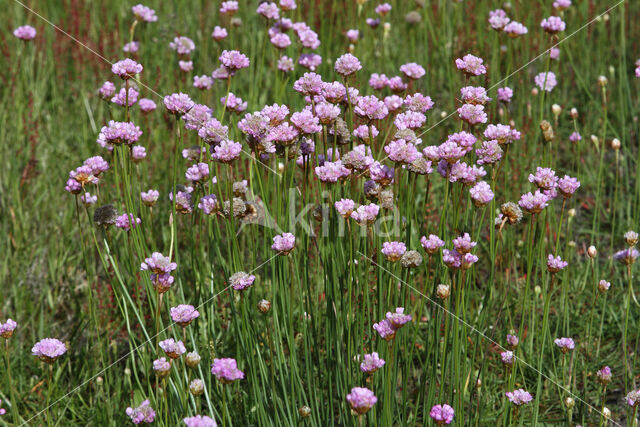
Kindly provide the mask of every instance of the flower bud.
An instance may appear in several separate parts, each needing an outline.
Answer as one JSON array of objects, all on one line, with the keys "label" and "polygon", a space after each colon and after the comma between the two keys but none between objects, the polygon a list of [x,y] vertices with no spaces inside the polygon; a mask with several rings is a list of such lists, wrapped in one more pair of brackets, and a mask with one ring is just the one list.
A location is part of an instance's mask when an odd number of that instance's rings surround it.
[{"label": "flower bud", "polygon": [[576,213],[576,212],[575,208],[572,208],[568,210],[568,214],[570,218],[575,217]]},{"label": "flower bud", "polygon": [[562,111],[562,107],[561,106],[557,104],[553,104],[552,107],[552,111],[553,113],[556,117],[560,115]]},{"label": "flower bud", "polygon": [[595,258],[597,255],[597,250],[595,246],[591,245],[587,250],[587,253],[590,258]]},{"label": "flower bud", "polygon": [[531,93],[533,96],[537,96],[539,93],[539,89],[534,87],[531,91]]},{"label": "flower bud", "polygon": [[300,416],[303,418],[309,417],[311,414],[311,409],[309,406],[305,405],[301,407],[300,407],[298,411]]},{"label": "flower bud", "polygon": [[185,356],[187,366],[191,368],[195,368],[199,365],[201,358],[197,352],[190,352]]},{"label": "flower bud", "polygon": [[566,406],[568,409],[572,409],[575,405],[575,401],[573,398],[569,397],[567,397],[564,402]]},{"label": "flower bud", "polygon": [[598,77],[598,83],[602,88],[606,87],[608,80],[606,76],[601,75],[601,76]]},{"label": "flower bud", "polygon": [[576,108],[572,108],[570,111],[570,117],[573,119],[577,119],[579,114],[577,109]]},{"label": "flower bud", "polygon": [[617,151],[621,148],[621,143],[619,139],[615,138],[614,138],[611,143],[612,150],[613,149]]},{"label": "flower bud", "polygon": [[96,385],[101,386],[102,386],[104,382],[103,377],[99,376],[96,379]]},{"label": "flower bud", "polygon": [[598,290],[602,293],[603,293],[607,292],[611,285],[611,283],[603,279],[604,280],[600,280],[598,284]]},{"label": "flower bud", "polygon": [[611,412],[609,408],[605,407],[604,406],[602,413],[605,419],[609,419],[611,416]]},{"label": "flower bud", "polygon": [[445,300],[450,296],[450,287],[447,285],[441,284],[439,285],[438,285],[436,290],[436,294],[440,299]]},{"label": "flower bud", "polygon": [[192,380],[189,386],[189,391],[190,391],[192,395],[197,396],[202,395],[204,392],[204,382],[200,379],[195,379],[193,380]]},{"label": "flower bud", "polygon": [[638,239],[639,237],[637,232],[630,230],[624,234],[625,243],[626,242],[629,247],[633,247],[634,246],[638,243]]},{"label": "flower bud", "polygon": [[258,308],[261,313],[265,314],[269,311],[271,307],[271,303],[267,300],[265,299],[263,299],[258,302]]}]

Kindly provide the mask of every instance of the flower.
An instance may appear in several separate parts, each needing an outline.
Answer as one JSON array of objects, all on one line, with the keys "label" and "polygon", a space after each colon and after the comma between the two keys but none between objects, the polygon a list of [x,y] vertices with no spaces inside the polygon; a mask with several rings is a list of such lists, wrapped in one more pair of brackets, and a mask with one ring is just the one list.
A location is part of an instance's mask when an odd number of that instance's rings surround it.
[{"label": "flower", "polygon": [[558,188],[560,192],[564,198],[570,198],[573,194],[580,186],[580,182],[575,178],[565,175],[564,177],[558,180]]},{"label": "flower", "polygon": [[165,357],[161,358],[153,361],[153,368],[156,374],[159,378],[163,378],[169,375],[171,367],[171,362],[167,361]]},{"label": "flower", "polygon": [[430,412],[430,416],[434,421],[437,425],[447,425],[451,423],[454,417],[454,409],[450,406],[446,404],[440,405],[435,405],[431,408]]},{"label": "flower", "polygon": [[193,41],[189,38],[185,36],[179,36],[174,38],[172,42],[168,45],[171,49],[176,51],[180,55],[188,55],[195,49],[195,45]]},{"label": "flower", "polygon": [[154,206],[157,201],[159,197],[159,192],[156,190],[151,189],[146,192],[142,192],[140,193],[141,197],[142,200],[145,205],[149,207]]},{"label": "flower", "polygon": [[417,63],[408,63],[400,66],[400,70],[406,77],[410,79],[415,80],[419,79],[425,75],[426,73],[425,69]]},{"label": "flower", "polygon": [[376,96],[372,95],[368,96],[365,96],[358,98],[357,104],[354,110],[355,114],[361,117],[366,118],[370,120],[381,120],[385,118],[388,114],[388,109],[383,101],[379,100]]},{"label": "flower", "polygon": [[476,76],[481,75],[486,73],[486,69],[483,63],[483,59],[472,55],[468,54],[461,58],[456,59],[455,63],[457,68],[462,71],[466,74],[472,76]]},{"label": "flower", "polygon": [[614,259],[624,264],[628,265],[633,264],[640,254],[640,252],[635,248],[627,248],[629,249],[624,249],[615,253],[613,256]]},{"label": "flower", "polygon": [[123,47],[123,51],[127,53],[137,53],[139,49],[140,43],[136,41],[126,43]]},{"label": "flower", "polygon": [[463,106],[457,109],[460,118],[471,125],[482,123],[486,123],[488,119],[487,115],[484,111],[484,105],[464,104]]},{"label": "flower", "polygon": [[511,392],[507,392],[506,395],[508,397],[509,401],[513,403],[514,405],[519,406],[531,402],[533,398],[530,393],[522,389],[518,389]]},{"label": "flower", "polygon": [[514,359],[514,355],[512,351],[506,351],[501,353],[501,357],[502,363],[508,366],[509,366],[513,365]]},{"label": "flower", "polygon": [[180,92],[165,96],[163,100],[165,106],[170,113],[177,116],[181,116],[187,113],[193,108],[195,104],[187,94]]},{"label": "flower", "polygon": [[509,103],[511,100],[513,96],[513,90],[509,87],[504,87],[502,88],[498,88],[497,91],[497,96],[498,100],[505,103]]},{"label": "flower", "polygon": [[240,379],[244,378],[244,373],[237,368],[237,363],[235,359],[231,358],[224,358],[220,359],[216,358],[211,366],[211,373],[216,376],[216,378],[224,384],[229,384],[234,381]]},{"label": "flower", "polygon": [[155,274],[167,274],[176,269],[178,265],[174,262],[171,262],[170,258],[164,256],[158,252],[153,252],[151,257],[145,259],[140,268],[143,271],[148,270]]},{"label": "flower", "polygon": [[126,80],[142,72],[143,70],[143,66],[132,59],[127,58],[117,62],[112,65],[112,72],[117,75],[124,80]]},{"label": "flower", "polygon": [[134,163],[138,163],[142,161],[146,156],[146,151],[145,147],[141,146],[133,146],[131,150],[131,158]]},{"label": "flower", "polygon": [[263,2],[259,4],[256,12],[269,20],[279,20],[279,12],[278,5],[274,2]]},{"label": "flower", "polygon": [[368,225],[372,224],[375,220],[380,208],[377,204],[371,203],[371,204],[359,206],[356,210],[352,212],[350,216],[357,222],[361,225]]},{"label": "flower", "polygon": [[349,41],[353,43],[356,43],[359,38],[359,30],[355,29],[349,29],[351,30],[347,30],[345,34]]},{"label": "flower", "polygon": [[609,366],[604,366],[604,367],[597,371],[596,375],[597,375],[598,382],[605,386],[610,382],[612,378],[612,374],[611,370]]},{"label": "flower", "polygon": [[557,84],[556,76],[553,72],[549,71],[550,72],[542,72],[535,76],[534,80],[536,85],[542,90],[549,92],[551,92]]},{"label": "flower", "polygon": [[362,69],[360,62],[357,57],[349,53],[345,53],[337,59],[336,59],[334,68],[337,73],[345,77],[350,75]]},{"label": "flower", "polygon": [[141,4],[139,4],[132,7],[132,11],[134,15],[136,20],[140,21],[149,22],[154,22],[158,19],[156,15],[154,10]]},{"label": "flower", "polygon": [[422,95],[421,93],[417,92],[412,95],[408,94],[404,100],[404,104],[409,111],[414,111],[418,112],[425,113],[433,108],[434,104],[431,97]]},{"label": "flower", "polygon": [[229,163],[238,158],[242,149],[241,144],[233,141],[227,140],[223,140],[220,144],[215,146],[214,151],[211,155],[212,158],[217,160],[223,163]]},{"label": "flower", "polygon": [[395,126],[400,130],[409,129],[417,129],[423,126],[426,120],[426,116],[421,112],[409,111],[403,112],[405,113],[398,114],[394,121]]},{"label": "flower", "polygon": [[112,98],[112,97],[115,92],[115,86],[112,82],[108,81],[105,81],[98,91],[99,94],[101,98],[106,100]]},{"label": "flower", "polygon": [[130,229],[134,228],[141,223],[141,219],[136,217],[131,213],[124,213],[116,218],[115,223],[116,227],[120,228],[128,232]]},{"label": "flower", "polygon": [[291,233],[286,232],[280,235],[276,235],[273,239],[273,245],[270,247],[281,255],[287,255],[294,249],[295,245],[295,236]]},{"label": "flower", "polygon": [[5,323],[0,323],[0,337],[5,338],[3,339],[8,339],[12,337],[15,329],[17,328],[17,323],[13,320],[9,318]]},{"label": "flower", "polygon": [[469,191],[473,202],[476,207],[480,207],[484,206],[490,202],[494,198],[494,194],[491,189],[490,185],[484,181],[480,181],[472,187]]},{"label": "flower", "polygon": [[214,194],[208,194],[210,195],[203,196],[200,200],[198,204],[198,208],[202,210],[206,215],[210,215],[219,211],[220,206],[217,200],[217,196]]},{"label": "flower", "polygon": [[624,237],[626,244],[631,247],[635,246],[638,242],[639,237],[638,233],[632,230],[628,230],[630,231],[625,232]]},{"label": "flower", "polygon": [[540,190],[536,190],[535,194],[530,192],[522,195],[518,203],[519,206],[526,211],[532,214],[537,214],[541,212],[544,208],[548,206],[548,202],[550,201],[550,197],[545,194],[540,192]]},{"label": "flower", "polygon": [[403,326],[408,322],[412,320],[412,316],[410,315],[404,314],[404,307],[398,307],[395,312],[386,312],[386,318],[391,324],[393,328],[397,330]]},{"label": "flower", "polygon": [[564,337],[562,338],[555,338],[554,342],[561,350],[564,353],[569,352],[567,351],[572,350],[575,348],[575,344],[573,339]]},{"label": "flower", "polygon": [[219,10],[220,14],[225,15],[231,16],[235,14],[238,10],[238,1],[223,1]]},{"label": "flower", "polygon": [[280,8],[285,11],[295,10],[297,6],[295,2],[295,0],[280,0]]},{"label": "flower", "polygon": [[555,0],[552,5],[556,10],[560,11],[568,9],[571,5],[571,0]]},{"label": "flower", "polygon": [[598,290],[602,293],[608,291],[611,285],[611,283],[603,279],[604,280],[600,280],[598,284]]},{"label": "flower", "polygon": [[298,92],[302,94],[311,96],[320,94],[323,88],[324,84],[320,75],[312,72],[308,72],[294,82],[293,89]]},{"label": "flower", "polygon": [[185,363],[186,363],[188,367],[193,368],[197,367],[200,363],[201,359],[200,355],[196,352],[190,352],[186,354],[185,359]]},{"label": "flower", "polygon": [[161,341],[160,341],[159,345],[162,350],[172,359],[176,359],[187,351],[182,341],[176,341],[171,338]]},{"label": "flower", "polygon": [[408,88],[408,85],[404,82],[400,76],[397,76],[389,78],[388,82],[388,86],[391,91],[394,92],[398,93],[403,92]]},{"label": "flower", "polygon": [[279,58],[277,65],[279,70],[284,72],[288,72],[293,71],[294,67],[294,61],[289,57],[284,55]]},{"label": "flower", "polygon": [[139,100],[138,104],[140,108],[140,109],[143,113],[147,113],[153,111],[157,108],[156,103],[152,100],[145,98],[143,98]]},{"label": "flower", "polygon": [[507,125],[499,124],[497,125],[489,124],[484,132],[485,138],[492,140],[496,140],[500,145],[509,144],[521,138],[521,133]]},{"label": "flower", "polygon": [[184,72],[189,72],[193,70],[193,61],[185,61],[181,60],[177,63],[179,64],[179,68]]},{"label": "flower", "polygon": [[566,29],[566,25],[563,20],[559,17],[555,16],[551,16],[542,20],[540,25],[547,33],[554,34],[564,31]]},{"label": "flower", "polygon": [[385,319],[373,325],[373,329],[378,332],[378,333],[383,339],[388,341],[394,339],[397,330],[393,326],[391,322],[387,319]]},{"label": "flower", "polygon": [[287,34],[283,33],[275,33],[272,37],[271,35],[270,41],[276,48],[280,49],[284,49],[292,44],[289,36]]},{"label": "flower", "polygon": [[365,373],[369,374],[373,373],[385,365],[386,362],[380,358],[377,352],[372,352],[374,353],[364,355],[364,361],[360,365],[360,370]]},{"label": "flower", "polygon": [[583,139],[582,138],[579,132],[574,132],[570,135],[569,140],[574,143],[576,143]]},{"label": "flower", "polygon": [[172,320],[183,328],[187,326],[194,320],[199,317],[199,312],[191,305],[181,304],[177,306],[170,309],[170,313]]},{"label": "flower", "polygon": [[503,151],[498,141],[496,140],[489,140],[487,141],[483,141],[481,147],[476,149],[477,163],[479,165],[488,164],[492,164],[496,163],[502,159]]},{"label": "flower", "polygon": [[186,180],[193,182],[203,182],[209,179],[209,167],[207,163],[197,163],[188,168],[185,174]]},{"label": "flower", "polygon": [[51,338],[45,338],[35,344],[32,349],[32,355],[39,357],[43,361],[47,363],[52,363],[58,358],[66,353],[67,349],[64,343],[57,339]]},{"label": "flower", "polygon": [[384,147],[385,153],[386,152],[390,159],[397,163],[401,163],[410,164],[419,158],[422,157],[422,153],[418,151],[413,143],[405,141],[404,139],[400,139],[389,142],[389,144]]},{"label": "flower", "polygon": [[211,36],[217,41],[220,41],[224,39],[228,36],[228,31],[224,28],[219,26],[215,26]]},{"label": "flower", "polygon": [[437,236],[431,233],[428,238],[423,235],[420,241],[422,246],[427,253],[431,255],[437,252],[440,248],[444,246],[445,242]]},{"label": "flower", "polygon": [[551,168],[547,168],[537,167],[535,175],[531,173],[528,178],[529,182],[536,184],[540,189],[545,190],[549,190],[554,189],[557,185],[558,179],[554,172]]},{"label": "flower", "polygon": [[199,379],[193,379],[189,385],[189,390],[192,395],[197,396],[202,395],[204,392],[205,386],[203,381]]},{"label": "flower", "polygon": [[236,50],[224,50],[220,56],[219,55],[219,60],[224,67],[231,72],[246,68],[248,68],[250,64],[249,58],[245,55]]},{"label": "flower", "polygon": [[298,112],[293,113],[291,117],[291,121],[296,128],[302,133],[308,135],[321,132],[323,127],[319,123],[319,119],[314,115],[310,109],[305,109],[304,111]]},{"label": "flower", "polygon": [[194,415],[196,416],[188,417],[184,418],[183,421],[187,427],[218,427],[214,419],[210,417],[201,415]]},{"label": "flower", "polygon": [[389,261],[394,262],[398,261],[406,251],[406,245],[402,242],[384,242],[381,251]]},{"label": "flower", "polygon": [[361,415],[366,413],[374,406],[377,401],[376,397],[372,391],[366,388],[358,387],[354,387],[349,394],[347,394],[346,398],[350,405],[353,410],[357,413]]},{"label": "flower", "polygon": [[345,219],[349,218],[355,207],[355,202],[350,199],[344,199],[344,198],[340,200],[335,202],[334,206],[340,215]]},{"label": "flower", "polygon": [[96,195],[92,195],[88,192],[85,192],[80,198],[80,199],[85,206],[89,206],[95,204],[97,201],[97,197]]},{"label": "flower", "polygon": [[385,16],[387,13],[391,11],[392,7],[389,3],[382,3],[375,8],[375,12],[381,16]]},{"label": "flower", "polygon": [[126,414],[131,420],[135,425],[143,423],[151,424],[155,418],[155,411],[151,408],[149,400],[145,400],[136,408],[127,407]]},{"label": "flower", "polygon": [[527,27],[520,23],[515,21],[512,21],[506,25],[503,30],[508,36],[512,38],[516,38],[523,35],[528,33]]},{"label": "flower", "polygon": [[234,273],[229,279],[229,282],[234,290],[241,291],[246,289],[252,286],[255,280],[255,276],[246,273],[242,271]]},{"label": "flower", "polygon": [[14,36],[20,39],[25,41],[29,41],[35,38],[37,33],[34,27],[28,25],[24,25],[17,28],[13,31]]},{"label": "flower", "polygon": [[509,334],[507,334],[507,342],[509,346],[513,349],[514,349],[518,346],[519,342],[519,340],[517,336]]},{"label": "flower", "polygon": [[467,86],[460,89],[462,102],[470,104],[479,104],[483,105],[492,100],[487,95],[486,89],[482,87]]},{"label": "flower", "polygon": [[461,254],[465,254],[470,252],[477,244],[477,242],[472,241],[470,236],[468,233],[464,233],[464,234],[454,239],[453,240],[453,244],[456,251]]}]

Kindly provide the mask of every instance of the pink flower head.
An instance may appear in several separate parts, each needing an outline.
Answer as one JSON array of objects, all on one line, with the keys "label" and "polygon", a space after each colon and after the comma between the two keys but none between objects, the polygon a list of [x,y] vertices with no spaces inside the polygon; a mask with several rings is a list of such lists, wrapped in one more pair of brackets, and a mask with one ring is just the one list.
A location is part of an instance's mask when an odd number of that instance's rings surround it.
[{"label": "pink flower head", "polygon": [[488,21],[493,30],[501,31],[510,21],[505,11],[501,9],[497,9],[489,12],[489,17]]},{"label": "pink flower head", "polygon": [[355,114],[360,117],[366,118],[369,120],[381,120],[385,118],[388,114],[388,109],[384,103],[376,97],[372,95],[368,96],[364,96],[359,98],[356,106],[354,110]]},{"label": "pink flower head", "polygon": [[355,207],[355,202],[350,199],[342,199],[335,202],[334,205],[339,214],[344,218],[349,218]]},{"label": "pink flower head", "polygon": [[305,53],[301,54],[298,60],[298,64],[305,68],[309,69],[311,71],[315,71],[322,63],[322,58],[320,55],[312,53]]},{"label": "pink flower head", "polygon": [[287,56],[282,55],[279,59],[277,65],[278,69],[283,72],[287,73],[293,71],[294,67],[294,61],[290,58]]},{"label": "pink flower head", "polygon": [[484,105],[464,104],[463,106],[457,109],[460,118],[471,125],[474,125],[487,122],[488,117],[484,110]]},{"label": "pink flower head", "polygon": [[219,144],[215,146],[211,155],[211,158],[216,160],[222,163],[230,163],[239,157],[242,150],[242,144],[229,140],[224,140]]},{"label": "pink flower head", "polygon": [[141,198],[143,202],[145,205],[150,207],[154,205],[157,201],[159,197],[159,192],[156,190],[151,189],[146,192],[141,192]]},{"label": "pink flower head", "polygon": [[384,16],[391,11],[392,7],[389,3],[382,3],[375,8],[375,12],[381,16]]},{"label": "pink flower head", "polygon": [[434,421],[437,425],[446,425],[450,424],[453,420],[454,416],[454,409],[450,406],[446,404],[440,405],[435,405],[431,408],[430,412],[430,416]]},{"label": "pink flower head", "polygon": [[379,357],[378,352],[372,352],[374,353],[364,355],[364,361],[360,364],[360,368],[362,372],[369,374],[373,373],[385,365],[385,361]]},{"label": "pink flower head", "polygon": [[124,213],[116,218],[116,224],[115,222],[116,227],[120,228],[127,232],[134,228],[141,223],[141,219],[136,217],[131,213],[128,214]]},{"label": "pink flower head", "polygon": [[138,103],[140,110],[144,113],[148,113],[155,110],[157,108],[156,103],[152,100],[145,98],[141,98]]},{"label": "pink flower head", "polygon": [[121,106],[126,106],[130,107],[135,104],[138,98],[139,93],[135,88],[131,87],[127,91],[123,88],[116,94],[111,98],[111,102]]},{"label": "pink flower head", "polygon": [[269,20],[279,20],[279,9],[277,4],[273,2],[262,2],[258,7],[256,11],[258,14],[263,16]]},{"label": "pink flower head", "polygon": [[187,427],[217,427],[217,424],[214,419],[208,416],[198,415],[194,415],[196,416],[188,417],[184,418],[183,421]]},{"label": "pink flower head", "polygon": [[499,144],[497,140],[490,140],[488,141],[483,141],[480,148],[476,149],[477,163],[478,165],[489,164],[493,164],[498,162],[502,157],[503,151]]},{"label": "pink flower head", "polygon": [[483,59],[472,55],[468,54],[462,58],[458,58],[455,62],[458,69],[462,71],[466,74],[472,76],[478,76],[486,73],[486,69],[483,63]]},{"label": "pink flower head", "polygon": [[288,11],[295,10],[297,7],[295,0],[280,0],[280,8],[284,11]]},{"label": "pink flower head", "polygon": [[568,266],[567,262],[562,260],[560,256],[555,257],[551,254],[548,255],[547,267],[550,272],[555,273],[556,273],[562,270]]},{"label": "pink flower head", "polygon": [[494,194],[491,189],[490,185],[484,181],[480,181],[472,187],[469,191],[474,204],[477,207],[481,207],[487,205],[494,198]]},{"label": "pink flower head", "polygon": [[199,317],[199,312],[191,305],[181,304],[177,306],[170,309],[170,314],[173,321],[182,327],[186,327],[194,320]]},{"label": "pink flower head", "polygon": [[276,48],[280,49],[284,49],[292,44],[289,36],[287,34],[278,32],[274,34],[274,35],[270,37],[270,41]]},{"label": "pink flower head", "polygon": [[7,339],[11,338],[14,332],[14,331],[17,327],[17,323],[13,320],[9,318],[5,323],[0,323],[0,337]]},{"label": "pink flower head", "polygon": [[349,394],[347,394],[346,398],[352,409],[357,413],[362,415],[369,411],[373,407],[377,401],[375,394],[370,390],[366,388],[358,387],[354,387]]},{"label": "pink flower head", "polygon": [[498,100],[502,102],[507,103],[511,102],[511,100],[513,96],[513,90],[509,87],[505,87],[501,88],[497,88],[497,96]]},{"label": "pink flower head", "polygon": [[215,26],[211,36],[214,40],[219,41],[225,39],[228,35],[227,29],[219,26]]},{"label": "pink flower head", "polygon": [[45,338],[35,344],[32,349],[32,355],[39,357],[43,361],[47,363],[52,363],[61,356],[67,352],[67,349],[64,343],[57,339],[53,338]]},{"label": "pink flower head", "polygon": [[171,262],[170,258],[164,256],[158,252],[153,252],[151,257],[145,259],[140,268],[143,272],[147,270],[155,274],[169,273],[177,268],[177,264],[175,262]]},{"label": "pink flower head", "polygon": [[571,338],[561,337],[563,338],[555,338],[554,343],[560,348],[563,353],[565,353],[575,348],[575,344],[573,339]]},{"label": "pink flower head", "polygon": [[359,206],[356,210],[351,213],[351,217],[357,222],[362,225],[370,225],[375,221],[380,209],[378,205],[371,203],[371,204]]},{"label": "pink flower head", "polygon": [[173,41],[168,45],[171,49],[176,51],[180,55],[188,55],[195,50],[195,43],[189,38],[185,36],[177,36],[179,37],[174,37]]},{"label": "pink flower head", "polygon": [[376,161],[369,166],[369,173],[372,180],[381,185],[386,186],[393,182],[394,174],[394,169],[385,165],[382,165],[380,162]]},{"label": "pink flower head", "polygon": [[566,25],[564,21],[560,17],[554,16],[550,16],[550,17],[543,19],[540,25],[547,33],[554,34],[564,31],[566,29]]},{"label": "pink flower head", "polygon": [[291,117],[291,121],[296,128],[303,134],[308,135],[321,132],[323,127],[320,125],[318,117],[316,117],[310,109],[305,109],[302,111],[293,113]]},{"label": "pink flower head", "polygon": [[287,255],[294,249],[296,240],[295,236],[291,233],[286,232],[280,235],[276,235],[273,239],[273,244],[271,247],[273,250],[279,252],[280,255]]},{"label": "pink flower head", "polygon": [[140,21],[149,22],[154,22],[158,19],[156,15],[154,10],[141,4],[139,4],[132,7],[132,11],[134,15],[136,20]]},{"label": "pink flower head", "polygon": [[180,60],[178,63],[181,70],[186,73],[192,71],[193,69],[193,61],[188,61]]},{"label": "pink flower head", "polygon": [[518,203],[519,206],[526,211],[532,214],[537,214],[541,212],[544,208],[548,206],[548,202],[550,201],[550,197],[543,193],[538,190],[534,193],[529,192],[521,196],[521,198]]},{"label": "pink flower head", "polygon": [[255,276],[246,273],[242,271],[234,273],[229,279],[229,282],[234,290],[241,291],[247,289],[252,286],[255,280]]},{"label": "pink flower head", "polygon": [[597,376],[598,380],[601,384],[606,385],[611,381],[612,377],[612,372],[610,367],[608,366],[604,366],[604,367],[597,371]]},{"label": "pink flower head", "polygon": [[147,154],[146,151],[145,147],[141,146],[133,146],[131,150],[131,158],[134,163],[138,163],[145,159]]},{"label": "pink flower head", "polygon": [[435,254],[440,248],[444,246],[445,242],[437,236],[431,233],[428,238],[423,235],[420,241],[422,246],[427,253],[431,255]]},{"label": "pink flower head", "polygon": [[377,90],[381,90],[388,86],[389,80],[384,74],[379,74],[375,73],[373,74],[372,74],[369,80],[369,84],[373,89]]},{"label": "pink flower head", "polygon": [[130,79],[143,71],[143,66],[132,59],[127,58],[113,64],[111,69],[114,74],[117,75],[124,80]]},{"label": "pink flower head", "polygon": [[244,378],[244,373],[237,368],[237,363],[235,359],[231,358],[224,358],[220,359],[216,358],[211,366],[211,373],[216,376],[219,381],[224,384],[229,384],[237,380]]},{"label": "pink flower head", "polygon": [[115,86],[112,82],[108,81],[105,81],[98,91],[99,96],[103,99],[107,100],[111,98],[115,92]]},{"label": "pink flower head", "polygon": [[36,37],[36,33],[37,33],[34,27],[28,25],[24,25],[17,28],[13,31],[14,36],[24,41],[28,41],[32,40]]},{"label": "pink flower head", "polygon": [[558,189],[564,198],[570,198],[580,186],[580,182],[575,178],[565,175],[564,177],[558,180]]},{"label": "pink flower head", "polygon": [[484,133],[484,137],[490,140],[495,140],[502,145],[506,144],[510,144],[516,140],[519,140],[521,137],[521,133],[507,125],[499,124],[497,125],[491,124],[487,126],[487,127]]},{"label": "pink flower head", "polygon": [[177,359],[181,355],[187,351],[182,341],[176,341],[171,338],[161,341],[160,341],[159,345],[162,350],[172,359]]},{"label": "pink flower head", "polygon": [[488,97],[486,89],[482,87],[467,86],[460,89],[461,95],[461,100],[465,103],[470,104],[483,105],[492,100]]},{"label": "pink flower head", "polygon": [[139,51],[140,43],[136,41],[133,41],[128,43],[123,46],[123,51],[126,53],[136,53]]},{"label": "pink flower head", "polygon": [[373,325],[373,329],[378,332],[381,338],[387,341],[394,340],[397,329],[393,327],[393,324],[387,319],[385,319]]},{"label": "pink flower head", "polygon": [[180,92],[165,96],[163,100],[165,106],[170,113],[178,116],[182,116],[188,112],[194,107],[195,103],[188,95]]},{"label": "pink flower head", "polygon": [[465,234],[453,239],[453,244],[455,249],[458,253],[463,254],[470,252],[478,243],[472,241],[470,235],[467,233],[463,233]]},{"label": "pink flower head", "polygon": [[571,5],[571,0],[555,0],[552,5],[555,10],[562,11],[568,9]]},{"label": "pink flower head", "polygon": [[155,416],[155,411],[151,408],[149,400],[145,400],[136,408],[127,407],[126,414],[131,420],[135,425],[143,423],[150,424],[154,422]]},{"label": "pink flower head", "polygon": [[207,163],[201,163],[203,162],[192,165],[185,174],[186,180],[193,182],[202,182],[206,181],[209,177],[209,167]]},{"label": "pink flower head", "polygon": [[550,92],[554,89],[557,84],[556,76],[553,72],[549,71],[550,72],[543,72],[536,75],[534,79],[535,83],[540,89],[545,91]]},{"label": "pink flower head", "polygon": [[518,389],[511,392],[507,392],[506,395],[511,403],[518,406],[531,402],[533,398],[530,393],[522,389]]},{"label": "pink flower head", "polygon": [[210,195],[203,196],[200,200],[198,204],[198,208],[202,210],[206,215],[210,215],[218,211],[220,207],[215,194],[208,194]]},{"label": "pink flower head", "polygon": [[514,38],[524,35],[528,33],[527,27],[520,23],[515,21],[511,21],[505,26],[503,30],[509,37]]},{"label": "pink flower head", "polygon": [[396,93],[400,93],[405,91],[408,87],[408,86],[403,80],[400,76],[395,76],[388,79],[388,86],[391,91]]},{"label": "pink flower head", "polygon": [[351,30],[347,30],[346,35],[347,39],[352,43],[356,43],[358,41],[359,37],[359,30],[355,29],[349,29]]},{"label": "pink flower head", "polygon": [[206,143],[211,144],[218,144],[224,141],[228,140],[228,127],[221,124],[218,120],[214,118],[210,118],[199,128],[198,132],[198,136],[203,139]]},{"label": "pink flower head", "polygon": [[238,114],[246,110],[248,103],[237,96],[231,92],[229,92],[228,97],[221,97],[220,100],[221,103],[224,107],[226,104],[226,109],[233,112],[238,113]]},{"label": "pink flower head", "polygon": [[419,79],[425,75],[426,73],[425,69],[417,63],[407,63],[400,66],[400,70],[406,77],[410,79],[415,80]]},{"label": "pink flower head", "polygon": [[395,242],[384,242],[381,251],[385,256],[388,261],[394,262],[398,261],[406,251],[406,245],[402,242],[393,241]]},{"label": "pink flower head", "polygon": [[249,67],[250,63],[249,58],[245,55],[236,50],[224,50],[220,56],[219,60],[224,67],[228,70],[232,72]]},{"label": "pink flower head", "polygon": [[423,113],[425,113],[433,108],[434,104],[431,97],[422,95],[421,93],[416,93],[412,95],[408,94],[404,100],[404,104],[409,111],[413,111]]},{"label": "pink flower head", "polygon": [[422,127],[426,121],[426,117],[423,113],[419,112],[411,111],[407,111],[397,115],[394,121],[396,128],[400,130],[409,129],[414,130],[418,129]]},{"label": "pink flower head", "polygon": [[394,329],[399,329],[407,323],[412,320],[412,316],[404,313],[404,307],[399,307],[393,312],[386,312],[386,318],[391,324]]},{"label": "pink flower head", "polygon": [[339,74],[346,77],[362,69],[360,62],[357,57],[349,53],[345,53],[336,60],[335,65],[335,71]]},{"label": "pink flower head", "polygon": [[220,14],[230,16],[234,15],[238,10],[238,1],[223,1],[219,10]]},{"label": "pink flower head", "polygon": [[384,149],[390,159],[397,163],[411,164],[417,159],[422,157],[422,153],[418,151],[413,143],[405,141],[404,139],[399,139],[392,141],[384,147]]},{"label": "pink flower head", "polygon": [[323,88],[324,84],[320,75],[312,72],[308,72],[296,81],[293,86],[294,90],[304,95],[309,95],[311,96],[320,94]]},{"label": "pink flower head", "polygon": [[548,168],[537,167],[535,175],[530,173],[528,180],[532,183],[536,184],[540,189],[545,190],[550,190],[555,188],[558,184],[558,178],[555,173],[552,169]]}]

